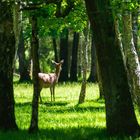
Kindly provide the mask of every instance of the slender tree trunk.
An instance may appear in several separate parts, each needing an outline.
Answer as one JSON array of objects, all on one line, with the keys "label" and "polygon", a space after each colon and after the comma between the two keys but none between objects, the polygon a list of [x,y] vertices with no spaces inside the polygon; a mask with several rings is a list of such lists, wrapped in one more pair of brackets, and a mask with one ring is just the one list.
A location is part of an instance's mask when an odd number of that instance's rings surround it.
[{"label": "slender tree trunk", "polygon": [[118,133],[127,134],[132,134],[136,132],[139,128],[134,111],[133,103],[132,102],[131,95],[128,83],[127,75],[124,64],[122,54],[120,48],[118,39],[116,38],[115,31],[114,21],[111,9],[110,1],[108,0],[85,0],[86,4],[87,11],[91,24],[92,28],[94,32],[95,45],[97,54],[97,58],[100,70],[101,80],[102,78],[102,83],[105,99],[106,117],[106,121],[107,131],[112,134],[120,134]]},{"label": "slender tree trunk", "polygon": [[75,32],[74,33],[73,41],[72,52],[72,59],[70,71],[70,80],[73,81],[77,81],[78,80],[77,77],[77,66],[78,52],[79,37],[79,33]]},{"label": "slender tree trunk", "polygon": [[15,71],[15,65],[17,56],[17,52],[19,43],[21,28],[22,16],[22,13],[20,11],[20,4],[19,3],[15,3],[13,7],[13,25],[15,36],[15,52],[14,67],[14,73]]},{"label": "slender tree trunk", "polygon": [[132,16],[130,12],[128,11],[124,11],[126,12],[122,15],[123,25],[123,45],[125,57],[126,64],[128,75],[130,82],[130,84],[134,98],[135,99],[137,104],[138,104],[140,110],[140,66],[138,57],[136,49],[134,45],[132,31]]},{"label": "slender tree trunk", "polygon": [[86,82],[87,68],[87,51],[88,45],[87,47],[88,43],[88,32],[89,28],[86,28],[84,32],[84,38],[85,36],[84,45],[82,47],[82,58],[83,56],[82,61],[82,72],[83,76],[81,89],[80,93],[79,100],[78,104],[80,104],[84,102],[85,101],[86,89],[86,84],[87,80]]},{"label": "slender tree trunk", "polygon": [[3,130],[11,130],[16,129],[18,128],[15,121],[14,107],[15,105],[14,97],[13,84],[13,64],[15,52],[15,38],[13,28],[12,9],[12,8],[11,4],[8,4],[8,2],[1,2],[0,5],[0,25],[1,23],[0,28],[0,75],[1,73],[0,80],[0,129]]},{"label": "slender tree trunk", "polygon": [[81,68],[82,70],[81,66],[82,68],[81,64],[82,66],[81,60],[82,62],[82,48],[83,42],[82,37],[79,38],[81,38],[79,43],[80,43],[78,47],[79,47],[78,50],[78,77],[81,77],[81,70],[82,72]]},{"label": "slender tree trunk", "polygon": [[25,55],[25,50],[24,41],[23,30],[21,29],[20,37],[19,42],[18,51],[19,63],[19,67],[20,77],[19,82],[24,82],[31,81],[31,78],[30,77],[28,67],[29,69],[29,60],[26,60]]},{"label": "slender tree trunk", "polygon": [[63,58],[64,62],[63,66],[60,76],[59,81],[68,81],[68,29],[64,29],[60,39],[60,59],[62,60]]},{"label": "slender tree trunk", "polygon": [[53,46],[55,59],[55,62],[58,62],[58,55],[57,46],[56,39],[54,38],[52,38]]},{"label": "slender tree trunk", "polygon": [[37,20],[36,16],[32,16],[32,22],[31,20],[32,24],[31,22],[32,26],[32,37],[31,50],[32,54],[33,66],[33,94],[32,109],[32,113],[31,122],[29,130],[29,132],[34,132],[38,130],[38,103],[40,91],[39,92],[39,87],[38,74],[40,70],[39,67],[39,60],[38,53],[39,43],[37,35],[38,34],[37,29]]},{"label": "slender tree trunk", "polygon": [[92,39],[91,46],[91,64],[90,73],[89,77],[87,81],[90,82],[95,82],[93,83],[97,82],[97,68],[96,55],[96,50],[94,42],[93,33],[92,34],[92,38],[91,41]]}]

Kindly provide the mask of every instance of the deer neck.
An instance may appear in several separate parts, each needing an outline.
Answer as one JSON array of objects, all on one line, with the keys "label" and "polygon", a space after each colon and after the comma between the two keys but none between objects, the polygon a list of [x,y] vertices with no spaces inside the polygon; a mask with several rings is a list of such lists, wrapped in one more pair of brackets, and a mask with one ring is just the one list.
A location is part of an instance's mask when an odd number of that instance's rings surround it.
[{"label": "deer neck", "polygon": [[58,78],[59,78],[60,74],[60,69],[56,69],[55,73]]}]

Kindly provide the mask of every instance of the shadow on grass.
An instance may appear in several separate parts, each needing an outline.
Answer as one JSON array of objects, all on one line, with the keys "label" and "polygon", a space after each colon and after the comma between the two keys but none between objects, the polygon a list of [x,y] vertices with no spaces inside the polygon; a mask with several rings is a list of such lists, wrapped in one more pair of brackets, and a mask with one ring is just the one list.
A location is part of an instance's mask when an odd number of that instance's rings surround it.
[{"label": "shadow on grass", "polygon": [[40,139],[42,135],[42,139],[44,136],[49,139],[62,140],[92,140],[101,139],[101,135],[103,138],[107,137],[107,133],[106,133],[105,129],[92,128],[88,127],[80,127],[78,128],[73,128],[61,129],[63,128],[58,129],[54,130],[56,129],[39,130],[41,131],[37,134],[41,135],[39,137]]},{"label": "shadow on grass", "polygon": [[60,101],[62,102],[44,102],[40,103],[41,105],[52,106],[65,106],[69,104],[69,102],[64,102]]},{"label": "shadow on grass", "polygon": [[[43,105],[44,105],[48,107],[50,107],[55,106],[53,107],[58,106],[58,107],[61,106],[65,106],[70,103],[66,102],[53,102],[55,103],[51,102],[43,102],[38,104]],[[32,104],[32,102],[25,102],[23,103],[17,103],[15,104],[17,108],[18,107],[22,107],[31,106]]]},{"label": "shadow on grass", "polygon": [[[44,105],[48,108],[45,109],[50,113],[60,113],[58,114],[66,112],[65,113],[80,112],[81,112],[81,113],[86,111],[95,112],[103,112],[105,111],[105,107],[103,106],[98,106],[100,107],[94,106],[89,106],[91,105],[85,106],[81,106],[77,105],[73,106],[66,106],[70,103],[69,102],[65,102],[64,100],[64,102],[60,101],[61,102],[44,102],[40,103],[40,105]],[[16,107],[28,107],[32,105],[32,103],[30,102],[25,102],[23,103],[16,103]],[[94,102],[96,102],[95,100]]]},{"label": "shadow on grass", "polygon": [[97,128],[85,127],[80,127],[78,128],[66,128],[68,129],[61,128],[53,129],[55,128],[46,129],[42,129],[35,133],[31,134],[29,134],[27,130],[21,130],[13,132],[0,132],[0,140],[128,140],[139,139],[138,136],[132,136],[134,137],[128,136],[109,136],[106,130],[106,129]]},{"label": "shadow on grass", "polygon": [[89,128],[78,128],[62,129],[55,129],[51,128],[53,129],[43,129],[36,133],[30,134],[25,130],[21,130],[17,132],[9,132],[3,133],[5,132],[0,132],[0,139],[3,140],[47,140],[45,139],[54,140],[79,140],[86,139],[84,140],[91,139],[97,139],[101,138],[101,134],[103,137],[107,137],[105,132],[104,130],[100,130]]},{"label": "shadow on grass", "polygon": [[18,107],[24,107],[31,106],[33,104],[30,102],[26,102],[22,103],[15,103],[15,106]]},{"label": "shadow on grass", "polygon": [[77,107],[73,107],[61,108],[56,108],[54,112],[54,108],[47,108],[48,112],[53,113],[60,113],[58,114],[63,113],[67,113],[78,112],[82,113],[87,111],[92,112],[104,112],[104,107],[89,107],[91,106],[87,107],[79,107],[75,106]]}]

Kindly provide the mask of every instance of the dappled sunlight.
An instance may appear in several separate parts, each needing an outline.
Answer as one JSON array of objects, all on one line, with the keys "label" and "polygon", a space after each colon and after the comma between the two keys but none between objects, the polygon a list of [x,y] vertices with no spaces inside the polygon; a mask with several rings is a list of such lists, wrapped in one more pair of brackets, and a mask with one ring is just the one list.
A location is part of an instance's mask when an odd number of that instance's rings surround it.
[{"label": "dappled sunlight", "polygon": [[[16,104],[15,105],[16,121],[20,130],[19,135],[26,135],[26,139],[31,139],[42,140],[46,138],[51,139],[85,139],[89,138],[90,139],[101,140],[116,139],[116,137],[111,137],[107,134],[106,129],[105,107],[105,103],[104,99],[99,99],[99,90],[97,84],[87,84],[87,89],[85,103],[78,105],[79,94],[81,86],[81,83],[64,83],[66,84],[59,83],[56,87],[56,101],[51,103],[50,98],[50,93],[49,89],[43,89],[41,94],[43,102],[39,102],[39,127],[40,131],[37,134],[29,135],[27,131],[30,125],[31,114],[32,100],[33,91],[32,88],[32,84],[24,84],[14,85],[15,91],[15,100]],[[132,137],[122,137],[122,139],[132,139]],[[137,118],[139,118],[137,110],[136,110]],[[119,135],[119,139],[121,138]],[[23,138],[19,139],[22,140]],[[21,136],[16,136],[19,137]]]},{"label": "dappled sunlight", "polygon": [[[87,92],[86,99],[85,103],[81,104],[82,105],[77,106],[81,84],[77,83],[70,83],[66,84],[58,84],[56,87],[56,101],[51,103],[50,98],[50,93],[49,89],[43,89],[41,94],[43,102],[41,104],[39,101],[39,128],[42,129],[49,129],[47,128],[53,129],[64,128],[66,129],[70,127],[71,128],[88,127],[100,127],[105,128],[105,119],[104,106],[104,102],[99,103],[98,101],[97,103],[98,93],[98,86],[94,84],[87,84]],[[28,129],[30,121],[31,113],[32,96],[33,94],[32,88],[32,84],[18,84],[20,85],[15,85],[15,93],[16,111],[16,115],[17,121],[19,128],[24,129]],[[100,120],[102,120],[101,124]]]}]

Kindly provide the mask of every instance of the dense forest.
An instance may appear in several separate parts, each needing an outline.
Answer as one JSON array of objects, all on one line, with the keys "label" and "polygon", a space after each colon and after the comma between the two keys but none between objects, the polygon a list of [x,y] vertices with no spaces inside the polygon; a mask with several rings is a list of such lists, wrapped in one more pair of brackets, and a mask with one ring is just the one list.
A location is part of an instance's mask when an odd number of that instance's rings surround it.
[{"label": "dense forest", "polygon": [[[55,87],[59,84],[57,89],[63,86],[67,87],[69,83],[71,90],[73,85],[81,84],[76,106],[77,107],[86,102],[88,83],[93,87],[90,91],[94,90],[94,85],[98,85],[99,89],[99,95],[98,100],[104,101],[105,123],[106,121],[105,129],[108,134],[117,136],[119,134],[127,135],[140,134],[139,119],[137,116],[136,112],[140,113],[140,0],[84,0],[24,0],[1,0],[0,4],[0,70],[1,75],[0,78],[0,131],[19,130],[19,125],[17,124],[16,109],[17,103],[15,86],[20,86],[23,93],[26,87],[22,88],[25,83],[32,88],[32,96],[30,116],[30,125],[28,129],[29,133],[38,132],[41,128],[39,125],[39,114],[40,104],[43,104],[41,92],[43,88],[50,88],[51,98],[50,105],[57,103],[57,98],[55,94]],[[17,79],[16,84],[14,81],[15,77]],[[67,93],[70,92],[66,88]],[[94,139],[93,137],[88,139]]]}]

